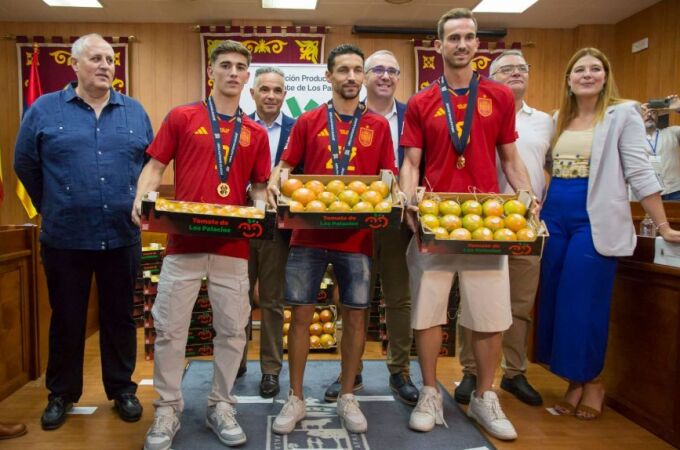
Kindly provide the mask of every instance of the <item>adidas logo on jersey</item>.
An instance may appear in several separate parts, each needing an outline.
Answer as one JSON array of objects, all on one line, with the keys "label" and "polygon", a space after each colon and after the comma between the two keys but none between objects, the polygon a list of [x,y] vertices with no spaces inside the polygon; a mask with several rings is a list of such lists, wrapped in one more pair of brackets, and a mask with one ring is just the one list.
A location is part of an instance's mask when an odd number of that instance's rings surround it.
[{"label": "adidas logo on jersey", "polygon": [[201,126],[201,127],[197,129],[194,133],[194,135],[207,135],[208,133],[205,127]]}]

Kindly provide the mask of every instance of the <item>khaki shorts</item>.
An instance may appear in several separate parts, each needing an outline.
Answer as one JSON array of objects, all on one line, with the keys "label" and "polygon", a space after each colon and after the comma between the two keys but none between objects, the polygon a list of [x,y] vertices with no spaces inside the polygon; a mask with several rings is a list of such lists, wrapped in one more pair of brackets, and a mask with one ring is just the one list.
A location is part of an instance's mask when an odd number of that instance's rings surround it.
[{"label": "khaki shorts", "polygon": [[460,278],[461,300],[459,322],[461,326],[480,332],[501,332],[507,330],[512,322],[510,291],[507,256],[485,255],[436,254],[420,253],[415,235],[409,244],[406,255],[412,299],[411,327],[416,330],[422,330],[447,323],[447,308],[454,275],[457,271]]}]

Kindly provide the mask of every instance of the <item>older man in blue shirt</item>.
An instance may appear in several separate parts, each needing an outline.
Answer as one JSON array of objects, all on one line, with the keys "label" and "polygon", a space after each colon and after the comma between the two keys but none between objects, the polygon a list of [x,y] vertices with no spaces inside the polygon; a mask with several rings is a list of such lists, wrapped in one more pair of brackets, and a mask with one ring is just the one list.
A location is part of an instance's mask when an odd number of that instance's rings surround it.
[{"label": "older man in blue shirt", "polygon": [[77,80],[64,90],[43,95],[28,109],[22,121],[16,143],[14,169],[42,217],[41,235],[41,255],[47,279],[50,304],[52,311],[49,336],[49,355],[46,380],[50,400],[41,419],[43,430],[56,429],[62,425],[71,406],[82,395],[84,344],[89,294],[93,272],[96,278],[99,300],[100,344],[104,388],[124,421],[136,421],[141,417],[142,408],[135,395],[137,386],[131,379],[136,360],[136,328],[132,316],[133,292],[141,254],[139,229],[131,222],[130,213],[146,148],[152,140],[153,132],[147,114],[138,102],[111,89],[114,78],[114,50],[100,35],[92,34],[81,37],[73,44],[71,58]]}]

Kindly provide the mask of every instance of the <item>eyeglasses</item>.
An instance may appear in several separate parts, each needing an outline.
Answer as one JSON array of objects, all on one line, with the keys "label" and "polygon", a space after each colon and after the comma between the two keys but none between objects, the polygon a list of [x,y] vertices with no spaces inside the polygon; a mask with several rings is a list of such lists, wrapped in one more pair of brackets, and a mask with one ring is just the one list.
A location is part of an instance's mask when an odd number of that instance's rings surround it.
[{"label": "eyeglasses", "polygon": [[378,76],[382,76],[386,73],[391,77],[395,77],[399,76],[401,70],[391,67],[379,66],[375,66],[371,68],[368,70]]},{"label": "eyeglasses", "polygon": [[519,64],[515,65],[507,65],[499,67],[494,73],[495,74],[500,72],[505,75],[511,75],[516,69],[520,73],[525,74],[529,72],[530,66],[529,64]]}]

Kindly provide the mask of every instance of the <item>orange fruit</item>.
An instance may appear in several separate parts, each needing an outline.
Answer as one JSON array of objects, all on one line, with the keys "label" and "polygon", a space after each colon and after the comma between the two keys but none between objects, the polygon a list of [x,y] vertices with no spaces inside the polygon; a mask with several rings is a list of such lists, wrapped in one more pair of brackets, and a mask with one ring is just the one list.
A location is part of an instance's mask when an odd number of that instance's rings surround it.
[{"label": "orange fruit", "polygon": [[472,232],[472,239],[477,240],[492,240],[494,239],[494,235],[493,231],[486,227],[482,227],[478,228]]},{"label": "orange fruit", "polygon": [[284,309],[283,315],[283,319],[284,323],[290,323],[292,317],[292,313],[291,310],[287,309]]},{"label": "orange fruit", "polygon": [[333,322],[324,322],[322,325],[322,327],[323,333],[328,334],[333,334],[335,331],[335,326]]},{"label": "orange fruit", "polygon": [[453,240],[469,240],[471,239],[471,235],[470,231],[464,228],[460,228],[453,230],[450,234],[450,239]]},{"label": "orange fruit", "polygon": [[317,195],[317,200],[323,202],[326,206],[330,205],[333,201],[337,200],[337,198],[335,194],[329,191],[324,191]]},{"label": "orange fruit", "polygon": [[489,216],[484,218],[484,226],[490,229],[495,232],[497,230],[505,227],[505,225],[504,221],[501,217],[495,216]]},{"label": "orange fruit", "polygon": [[304,186],[301,180],[293,178],[289,178],[282,183],[281,188],[281,192],[284,196],[291,197],[294,191]]},{"label": "orange fruit", "polygon": [[301,203],[297,201],[290,201],[289,206],[290,212],[301,212],[305,210],[305,206]]},{"label": "orange fruit", "polygon": [[332,321],[333,317],[333,312],[329,309],[323,309],[319,314],[321,323],[322,322],[328,322]]},{"label": "orange fruit", "polygon": [[374,212],[374,208],[372,204],[368,202],[364,201],[360,201],[352,207],[352,211],[357,212]]},{"label": "orange fruit", "polygon": [[439,205],[439,213],[443,215],[452,214],[452,215],[461,216],[461,208],[459,204],[454,200],[448,199],[440,202]]},{"label": "orange fruit", "polygon": [[506,216],[504,220],[506,228],[510,229],[511,231],[516,232],[523,228],[527,227],[527,221],[522,215],[515,213]]},{"label": "orange fruit", "polygon": [[307,188],[303,187],[294,191],[291,197],[292,200],[300,202],[305,207],[310,201],[314,200],[316,196],[314,192]]},{"label": "orange fruit", "polygon": [[516,236],[514,232],[511,230],[507,228],[503,228],[494,232],[494,240],[501,241],[512,241],[516,240]]},{"label": "orange fruit", "polygon": [[356,180],[351,182],[347,185],[347,189],[351,190],[355,192],[360,195],[364,193],[368,188],[364,182]]},{"label": "orange fruit", "polygon": [[483,226],[483,220],[480,215],[474,214],[468,214],[463,217],[462,222],[462,227],[472,232],[479,228]]},{"label": "orange fruit", "polygon": [[453,231],[454,229],[462,227],[462,221],[460,217],[456,215],[452,214],[447,214],[439,218],[439,222],[440,226],[444,228],[449,232]]},{"label": "orange fruit", "polygon": [[487,199],[482,206],[484,216],[501,216],[503,213],[503,204],[499,201],[495,199]]},{"label": "orange fruit", "polygon": [[420,217],[420,219],[421,223],[427,228],[430,230],[434,230],[436,228],[440,226],[438,217],[432,214],[425,214]]},{"label": "orange fruit", "polygon": [[521,202],[517,200],[507,200],[503,206],[504,212],[506,216],[512,214],[519,214],[523,216],[526,214],[526,206]]},{"label": "orange fruit", "polygon": [[310,335],[309,342],[310,340],[310,348],[320,348],[321,346],[320,339],[318,335]]},{"label": "orange fruit", "polygon": [[322,202],[318,200],[312,200],[306,205],[305,210],[305,211],[310,212],[325,212],[327,208],[325,203]]},{"label": "orange fruit", "polygon": [[375,212],[388,213],[392,210],[392,205],[391,201],[387,200],[384,200],[376,204],[374,208]]},{"label": "orange fruit", "polygon": [[314,312],[313,314],[312,323],[315,323],[320,321],[320,316],[318,312]]},{"label": "orange fruit", "polygon": [[339,193],[346,189],[345,183],[341,180],[335,179],[336,180],[331,180],[326,186],[326,190],[330,192],[331,192],[337,196]]},{"label": "orange fruit", "polygon": [[304,187],[311,190],[318,196],[321,192],[325,191],[325,186],[320,181],[316,180],[311,180],[306,183],[305,183]]},{"label": "orange fruit", "polygon": [[449,238],[449,233],[445,228],[441,227],[437,227],[433,230],[434,236],[435,234],[435,239],[446,240],[450,239]]},{"label": "orange fruit", "polygon": [[289,332],[291,323],[284,323],[283,326],[283,333],[284,337],[285,335],[286,337]]},{"label": "orange fruit", "polygon": [[346,203],[338,200],[333,202],[328,206],[328,211],[333,212],[349,212],[351,211],[351,207]]},{"label": "orange fruit", "polygon": [[319,339],[320,341],[319,343],[321,347],[326,348],[330,348],[335,345],[335,339],[331,334],[325,333],[327,334],[322,334]]},{"label": "orange fruit", "polygon": [[463,215],[474,214],[478,215],[482,215],[483,209],[481,204],[475,200],[466,200],[461,206],[461,211]]},{"label": "orange fruit", "polygon": [[384,196],[379,193],[379,192],[372,190],[368,190],[361,194],[361,200],[367,202],[371,203],[374,206],[383,200]]},{"label": "orange fruit", "polygon": [[351,208],[361,200],[359,195],[355,190],[347,189],[338,194],[338,199],[343,202],[347,203]]},{"label": "orange fruit", "polygon": [[523,228],[517,231],[516,234],[517,240],[522,241],[535,241],[537,237],[537,233],[531,228],[527,227],[528,228]]},{"label": "orange fruit", "polygon": [[419,210],[421,214],[431,214],[435,215],[435,216],[439,214],[439,206],[437,202],[433,200],[429,199],[423,199],[419,204]]},{"label": "orange fruit", "polygon": [[370,184],[369,189],[372,191],[378,192],[383,198],[387,197],[389,193],[389,188],[388,184],[383,181],[375,181]]}]

